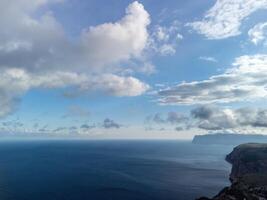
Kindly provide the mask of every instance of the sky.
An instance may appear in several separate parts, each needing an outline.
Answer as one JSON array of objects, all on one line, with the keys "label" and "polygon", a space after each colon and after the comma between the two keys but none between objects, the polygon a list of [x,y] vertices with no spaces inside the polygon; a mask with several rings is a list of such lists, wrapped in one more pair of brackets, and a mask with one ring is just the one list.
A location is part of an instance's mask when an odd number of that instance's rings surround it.
[{"label": "sky", "polygon": [[267,77],[267,0],[209,0],[205,1],[159,0],[142,0],[138,1],[122,0],[22,0],[14,1],[2,0],[0,6],[0,136],[72,137],[80,137],[96,139],[190,139],[196,134],[217,133],[246,133],[267,134]]}]

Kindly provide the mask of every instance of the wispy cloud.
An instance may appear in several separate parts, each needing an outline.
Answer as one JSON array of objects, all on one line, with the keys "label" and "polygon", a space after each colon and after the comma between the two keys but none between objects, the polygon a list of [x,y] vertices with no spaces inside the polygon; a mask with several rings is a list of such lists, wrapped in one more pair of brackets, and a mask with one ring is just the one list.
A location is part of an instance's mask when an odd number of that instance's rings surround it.
[{"label": "wispy cloud", "polygon": [[189,23],[187,25],[195,30],[209,39],[222,39],[239,35],[241,33],[240,28],[243,21],[249,16],[256,11],[262,9],[267,9],[267,1],[265,0],[217,0],[214,6],[207,11],[204,16],[202,20]]},{"label": "wispy cloud", "polygon": [[214,63],[218,62],[216,58],[207,56],[200,56],[199,59],[202,60],[210,62],[214,62]]},{"label": "wispy cloud", "polygon": [[145,123],[149,123],[164,124],[176,124],[183,123],[189,120],[188,119],[184,114],[177,112],[173,112],[173,111],[171,112],[166,113],[168,114],[158,113],[157,113],[153,115],[147,116]]},{"label": "wispy cloud", "polygon": [[256,45],[260,44],[261,43],[265,43],[266,46],[267,44],[267,22],[263,23],[260,23],[256,25],[251,29],[248,31],[249,39],[250,41]]},{"label": "wispy cloud", "polygon": [[170,55],[174,55],[176,52],[176,48],[178,44],[182,39],[183,41],[183,35],[179,32],[181,28],[181,24],[177,21],[173,21],[170,26],[163,26],[157,25],[154,29],[150,37],[149,49],[164,56]]},{"label": "wispy cloud", "polygon": [[65,118],[89,118],[90,116],[90,111],[86,108],[82,107],[78,105],[71,105],[73,106],[68,107],[66,114],[62,117]]}]

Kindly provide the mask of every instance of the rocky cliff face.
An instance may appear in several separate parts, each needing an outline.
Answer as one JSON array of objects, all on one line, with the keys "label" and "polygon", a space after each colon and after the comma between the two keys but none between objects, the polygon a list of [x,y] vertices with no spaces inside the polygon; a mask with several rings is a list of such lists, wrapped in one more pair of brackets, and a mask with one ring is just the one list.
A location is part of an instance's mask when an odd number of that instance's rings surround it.
[{"label": "rocky cliff face", "polygon": [[230,179],[233,181],[246,177],[250,175],[263,174],[267,174],[267,144],[242,144],[244,145],[240,145],[233,150],[230,154],[226,156],[226,160],[230,163],[232,164],[232,170],[230,175]]},{"label": "rocky cliff face", "polygon": [[[267,144],[248,144],[240,145],[233,150],[230,154],[226,156],[226,160],[232,164],[232,170],[230,175],[230,179],[232,183],[232,185],[223,189],[219,194],[211,199],[216,200],[267,200]],[[209,198],[203,197],[198,200],[209,200]]]}]

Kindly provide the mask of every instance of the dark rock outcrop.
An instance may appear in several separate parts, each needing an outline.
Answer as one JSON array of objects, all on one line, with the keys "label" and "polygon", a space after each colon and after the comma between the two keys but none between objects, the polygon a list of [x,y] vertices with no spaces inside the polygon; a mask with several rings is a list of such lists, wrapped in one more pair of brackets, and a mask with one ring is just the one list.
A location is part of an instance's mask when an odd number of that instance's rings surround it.
[{"label": "dark rock outcrop", "polygon": [[[219,194],[212,198],[212,200],[267,200],[267,144],[262,144],[250,143],[246,144],[240,145],[233,150],[230,154],[226,156],[226,160],[232,164],[232,170],[230,175],[230,179],[232,183],[232,185],[223,189]],[[211,200],[210,198],[202,197],[198,200]]]},{"label": "dark rock outcrop", "polygon": [[230,154],[226,156],[226,160],[230,163],[232,164],[232,168],[230,176],[230,178],[232,181],[244,178],[250,176],[262,175],[267,174],[267,144],[257,144],[249,143],[251,144],[246,144],[240,145],[233,150]]}]

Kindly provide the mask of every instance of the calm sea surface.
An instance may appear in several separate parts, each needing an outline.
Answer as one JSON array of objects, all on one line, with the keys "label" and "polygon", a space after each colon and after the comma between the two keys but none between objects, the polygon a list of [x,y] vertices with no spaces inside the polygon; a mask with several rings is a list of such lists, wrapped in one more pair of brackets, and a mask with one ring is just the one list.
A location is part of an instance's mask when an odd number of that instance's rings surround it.
[{"label": "calm sea surface", "polygon": [[233,147],[212,145],[210,146],[194,145],[189,142],[173,141],[65,141],[0,141],[0,199],[3,200],[191,200],[204,195],[211,196],[215,194],[225,186],[229,185],[228,176],[231,166],[223,160],[225,155],[231,151]]}]

